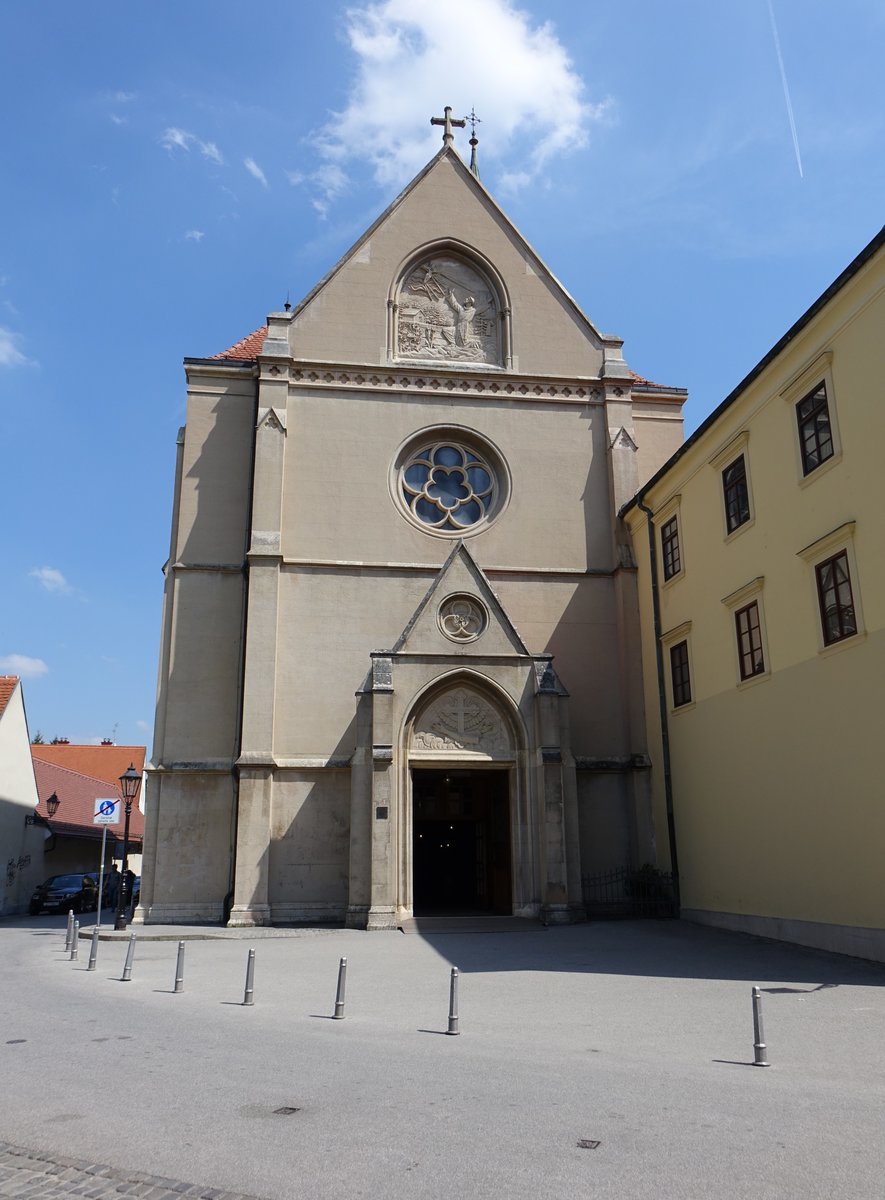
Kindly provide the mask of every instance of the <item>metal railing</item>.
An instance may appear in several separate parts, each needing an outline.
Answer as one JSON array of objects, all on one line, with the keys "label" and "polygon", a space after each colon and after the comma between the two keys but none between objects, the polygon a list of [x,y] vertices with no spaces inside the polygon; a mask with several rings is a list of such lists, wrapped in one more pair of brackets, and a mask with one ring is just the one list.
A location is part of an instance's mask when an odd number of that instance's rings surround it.
[{"label": "metal railing", "polygon": [[613,919],[671,917],[676,915],[676,910],[672,875],[646,864],[639,869],[620,867],[600,871],[582,878],[583,899],[589,919]]}]

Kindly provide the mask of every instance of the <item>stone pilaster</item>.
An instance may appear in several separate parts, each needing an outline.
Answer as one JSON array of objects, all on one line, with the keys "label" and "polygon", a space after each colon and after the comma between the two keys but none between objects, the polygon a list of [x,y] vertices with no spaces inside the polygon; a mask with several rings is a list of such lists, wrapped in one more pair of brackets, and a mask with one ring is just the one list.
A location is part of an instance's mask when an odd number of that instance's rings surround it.
[{"label": "stone pilaster", "polygon": [[271,917],[268,893],[268,868],[273,794],[274,746],[274,721],[279,584],[281,557],[281,519],[287,412],[287,364],[282,340],[268,349],[274,329],[270,330],[260,362],[260,371],[255,446],[251,533],[248,557],[248,602],[243,691],[243,720],[240,752],[235,885],[230,924],[243,926],[269,924]]}]

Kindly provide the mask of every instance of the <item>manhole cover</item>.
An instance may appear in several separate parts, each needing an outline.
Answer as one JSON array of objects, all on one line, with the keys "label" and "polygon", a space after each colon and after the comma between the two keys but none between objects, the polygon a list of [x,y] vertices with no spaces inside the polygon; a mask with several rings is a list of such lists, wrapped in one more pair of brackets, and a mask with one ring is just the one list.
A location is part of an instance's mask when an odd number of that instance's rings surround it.
[{"label": "manhole cover", "polygon": [[594,1150],[602,1143],[599,1140],[587,1139],[579,1139],[577,1143],[576,1142],[578,1148]]},{"label": "manhole cover", "polygon": [[302,1110],[298,1107],[288,1106],[284,1106],[274,1110],[274,1115],[292,1115]]}]

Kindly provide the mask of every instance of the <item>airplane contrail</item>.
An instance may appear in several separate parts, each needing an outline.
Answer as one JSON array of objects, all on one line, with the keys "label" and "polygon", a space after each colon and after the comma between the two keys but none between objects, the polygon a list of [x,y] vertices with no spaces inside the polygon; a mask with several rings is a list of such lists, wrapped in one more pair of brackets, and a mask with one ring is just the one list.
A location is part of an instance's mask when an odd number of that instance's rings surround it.
[{"label": "airplane contrail", "polygon": [[779,36],[773,8],[772,0],[768,0],[768,7],[774,40],[781,76],[784,94],[794,148],[800,178],[804,178],[804,174],[802,164],[797,132],[787,79],[781,49]]}]

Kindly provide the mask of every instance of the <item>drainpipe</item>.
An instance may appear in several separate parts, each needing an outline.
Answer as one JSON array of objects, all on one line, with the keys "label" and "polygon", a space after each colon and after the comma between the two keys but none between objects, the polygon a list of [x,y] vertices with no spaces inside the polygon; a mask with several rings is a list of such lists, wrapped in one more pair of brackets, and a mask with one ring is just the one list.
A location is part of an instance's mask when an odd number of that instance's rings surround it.
[{"label": "drainpipe", "polygon": [[660,605],[653,512],[640,500],[637,507],[647,516],[650,573],[653,607],[653,620],[662,748],[663,771],[669,847],[675,904],[678,916],[680,908],[680,891],[673,797],[668,718],[661,633]]}]

